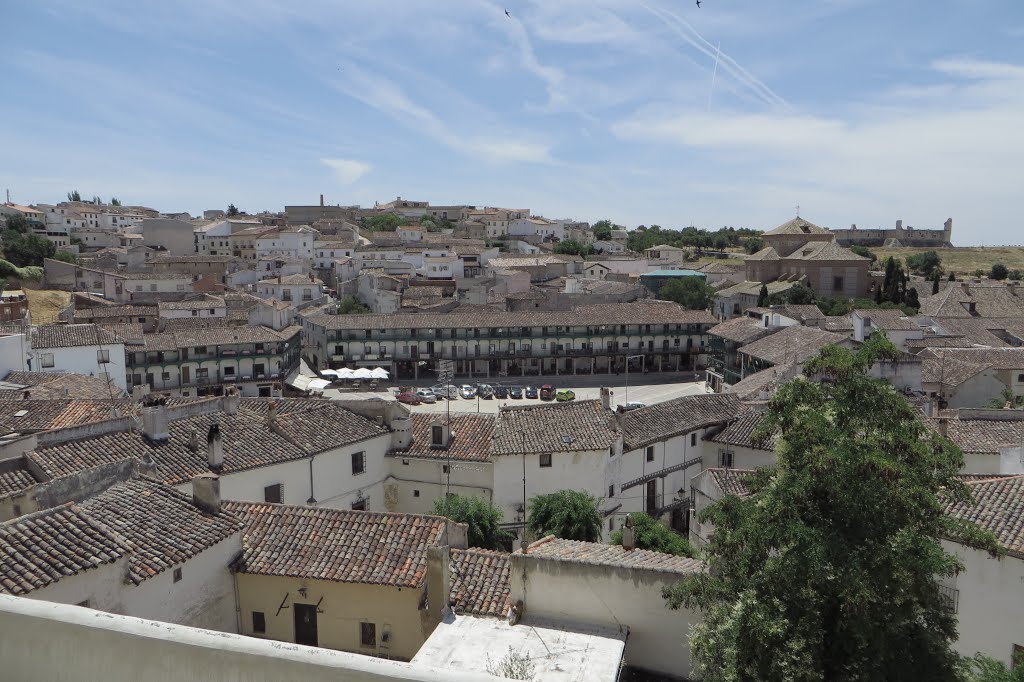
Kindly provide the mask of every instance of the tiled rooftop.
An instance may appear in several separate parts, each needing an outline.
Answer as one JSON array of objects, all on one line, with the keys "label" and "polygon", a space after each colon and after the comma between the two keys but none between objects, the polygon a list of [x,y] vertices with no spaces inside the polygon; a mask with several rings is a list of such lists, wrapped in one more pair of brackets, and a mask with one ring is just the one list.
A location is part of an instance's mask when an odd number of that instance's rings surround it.
[{"label": "tiled rooftop", "polygon": [[1016,370],[1024,370],[1024,347],[1001,348],[931,348],[926,353],[934,357],[953,359],[958,361],[987,366],[995,369]]},{"label": "tiled rooftop", "polygon": [[493,441],[492,455],[512,455],[525,453],[546,453],[608,450],[616,440],[616,429],[614,416],[603,408],[599,400],[592,400],[519,407],[503,407],[500,411]]},{"label": "tiled rooftop", "polygon": [[450,604],[456,613],[462,615],[491,616],[502,617],[507,613],[510,588],[510,553],[479,549],[469,549],[465,550],[453,549],[451,553],[451,579]]},{"label": "tiled rooftop", "polygon": [[[703,571],[702,562],[696,559],[640,549],[624,550],[622,546],[567,540],[550,535],[531,544],[527,550],[527,554],[537,558],[587,564],[648,570],[686,575]],[[517,550],[516,554],[520,554],[522,550]]]},{"label": "tiled rooftop", "polygon": [[[224,458],[223,473],[232,473],[297,459],[362,441],[387,433],[386,429],[365,418],[328,401],[285,401],[277,417],[277,430],[270,429],[265,420],[267,399],[243,399],[237,415],[215,414],[172,420],[169,425],[170,439],[160,442],[152,442],[139,432],[119,432],[61,443],[37,449],[27,455],[50,477],[59,477],[85,469],[134,457],[140,460],[149,455],[156,464],[159,477],[171,485],[186,482],[198,475],[209,472],[205,437],[214,423],[219,425],[223,440]],[[193,431],[197,433],[198,447],[194,451],[190,446]]]},{"label": "tiled rooftop", "polygon": [[766,413],[756,410],[750,410],[741,415],[721,431],[705,439],[713,443],[769,451],[773,451],[775,447],[776,435],[771,435],[765,440],[753,440],[753,434],[763,421]]},{"label": "tiled rooftop", "polygon": [[937,358],[924,356],[922,363],[922,383],[940,383],[944,386],[955,387],[960,385],[975,376],[989,367],[986,363],[959,360],[951,357],[947,358]]},{"label": "tiled rooftop", "polygon": [[749,496],[750,492],[745,482],[745,477],[753,472],[753,470],[745,469],[719,468],[710,468],[706,470],[708,475],[712,477],[718,487],[722,490],[723,494],[735,496],[743,498]]},{"label": "tiled rooftop", "polygon": [[622,417],[624,436],[624,450],[632,450],[643,447],[651,443],[661,441],[699,429],[731,420],[742,410],[739,399],[735,395],[727,394],[706,394],[702,395],[684,396],[627,412]]},{"label": "tiled rooftop", "polygon": [[727,387],[724,392],[737,395],[740,400],[757,400],[763,391],[767,391],[770,395],[780,384],[785,382],[786,378],[794,370],[794,364],[788,364],[778,365],[747,375],[738,382]]},{"label": "tiled rooftop", "polygon": [[799,217],[797,217],[765,233],[767,235],[789,235],[812,234],[820,234],[827,233],[827,230],[805,220]]},{"label": "tiled rooftop", "polygon": [[75,307],[74,316],[76,321],[86,321],[116,317],[144,317],[157,315],[158,306],[140,305],[101,305],[103,306]]},{"label": "tiled rooftop", "polygon": [[196,297],[191,297],[178,301],[163,301],[159,302],[158,306],[160,310],[190,310],[213,309],[225,307],[225,300],[221,297],[206,294]]},{"label": "tiled rooftop", "polygon": [[62,579],[117,561],[133,551],[125,541],[82,512],[79,507],[71,504],[31,514],[0,524],[0,593],[22,595],[53,585]]},{"label": "tiled rooftop", "polygon": [[19,493],[29,487],[34,485],[39,482],[31,472],[26,468],[22,467],[3,471],[0,471],[0,498],[15,493]]},{"label": "tiled rooftop", "polygon": [[41,372],[11,371],[2,381],[23,386],[21,390],[0,391],[0,399],[22,399],[26,389],[31,399],[41,400],[60,399],[78,399],[105,400],[125,398],[126,392],[102,378],[71,373],[57,372]]},{"label": "tiled rooftop", "polygon": [[[952,282],[942,284],[939,294],[920,297],[921,307],[919,311],[920,316],[948,318],[969,318],[973,317],[992,318],[1024,318],[1024,291],[1018,291],[1002,285],[987,285]],[[975,309],[973,315],[970,310],[972,302]]]},{"label": "tiled rooftop", "polygon": [[124,343],[118,336],[102,327],[91,324],[62,324],[60,325],[39,325],[33,327],[32,340],[32,347],[39,349],[106,345]]},{"label": "tiled rooftop", "polygon": [[1024,556],[1024,476],[1013,476],[968,482],[967,484],[974,497],[973,503],[960,503],[947,505],[947,513],[957,518],[975,523],[982,528],[993,533],[1000,545],[1019,557]]},{"label": "tiled rooftop", "polygon": [[[966,453],[998,455],[999,448],[1018,446],[1024,441],[1024,419],[1009,420],[995,419],[957,419],[948,419],[947,426],[947,437]],[[939,419],[929,418],[925,421],[932,429],[939,430]]]},{"label": "tiled rooftop", "polygon": [[869,319],[872,325],[880,329],[888,331],[920,331],[921,329],[914,321],[906,316],[901,310],[889,309],[857,309],[852,312],[858,315],[863,319]]},{"label": "tiled rooftop", "polygon": [[25,433],[44,431],[104,421],[110,419],[115,408],[123,415],[134,413],[135,407],[131,400],[89,400],[81,399],[31,400],[0,400],[0,433],[20,432]]},{"label": "tiled rooftop", "polygon": [[825,346],[843,341],[846,337],[842,335],[814,328],[795,325],[783,329],[769,336],[742,347],[740,353],[777,365],[800,362],[814,355]]},{"label": "tiled rooftop", "polygon": [[236,517],[223,511],[215,515],[201,510],[192,503],[191,496],[167,485],[146,478],[138,478],[114,485],[103,492],[78,504],[83,513],[127,541],[134,550],[130,553],[129,578],[135,585],[183,562],[241,531],[243,525]]},{"label": "tiled rooftop", "polygon": [[243,554],[234,566],[240,573],[282,576],[343,582],[412,587],[419,587],[426,577],[427,546],[439,544],[444,531],[445,518],[424,515],[387,513],[227,501],[224,507],[244,520]]},{"label": "tiled rooftop", "polygon": [[709,329],[707,334],[738,343],[749,343],[778,331],[777,327],[765,327],[764,324],[753,318],[741,316],[723,322]]},{"label": "tiled rooftop", "polygon": [[428,414],[417,412],[412,417],[414,425],[412,446],[404,450],[392,450],[389,454],[393,456],[432,459],[448,459],[463,461],[489,462],[493,435],[495,431],[496,419],[492,414],[454,413],[451,417],[451,438],[448,448],[433,446],[431,428],[435,423],[446,424],[447,420],[444,414]]}]

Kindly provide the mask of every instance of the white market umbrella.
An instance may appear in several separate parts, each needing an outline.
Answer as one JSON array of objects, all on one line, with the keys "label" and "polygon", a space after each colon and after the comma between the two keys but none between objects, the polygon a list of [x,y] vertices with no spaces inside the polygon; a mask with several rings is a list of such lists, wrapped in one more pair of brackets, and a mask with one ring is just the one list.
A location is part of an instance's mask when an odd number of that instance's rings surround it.
[{"label": "white market umbrella", "polygon": [[358,379],[367,379],[372,378],[372,371],[367,368],[359,368],[353,371],[353,378]]},{"label": "white market umbrella", "polygon": [[371,378],[376,379],[389,379],[389,372],[381,367],[377,367],[371,371]]},{"label": "white market umbrella", "polygon": [[336,370],[330,369],[325,369],[320,372],[322,377],[332,377],[336,378],[340,375]]},{"label": "white market umbrella", "polygon": [[338,370],[338,377],[341,379],[352,379],[354,375],[353,369],[348,368],[343,368],[340,370]]},{"label": "white market umbrella", "polygon": [[307,391],[311,391],[322,390],[328,386],[329,386],[330,382],[322,379],[314,379],[309,382],[307,387]]}]

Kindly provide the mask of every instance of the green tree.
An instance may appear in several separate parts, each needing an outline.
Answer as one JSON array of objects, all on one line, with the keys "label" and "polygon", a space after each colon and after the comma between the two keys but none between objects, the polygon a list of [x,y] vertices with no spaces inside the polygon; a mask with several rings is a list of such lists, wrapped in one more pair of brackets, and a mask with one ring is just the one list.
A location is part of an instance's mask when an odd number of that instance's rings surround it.
[{"label": "green tree", "polygon": [[392,213],[382,213],[380,214],[363,218],[363,226],[371,231],[392,232],[396,231],[399,226],[405,223],[405,220],[399,215]]},{"label": "green tree", "polygon": [[877,262],[877,255],[867,247],[862,245],[853,245],[849,247],[852,252],[863,257],[869,258],[872,263]]},{"label": "green tree", "polygon": [[762,284],[762,286],[759,292],[757,304],[757,307],[764,307],[768,305],[769,295],[768,289],[766,284]]},{"label": "green tree", "polygon": [[95,196],[91,199],[90,203],[97,205],[102,205],[102,199],[98,196],[93,195]]},{"label": "green tree", "polygon": [[6,216],[6,229],[14,231],[21,234],[28,232],[29,228],[28,222],[24,215],[20,213],[16,213]]},{"label": "green tree", "polygon": [[1024,279],[1024,271],[1020,270],[1011,270],[1008,274],[1008,278],[1012,280],[1020,280]]},{"label": "green tree", "polygon": [[964,669],[963,682],[1024,682],[1024,661],[1019,661],[1017,665],[1011,669],[1003,663],[980,653],[964,661]]},{"label": "green tree", "polygon": [[1024,396],[1018,396],[1008,387],[1002,390],[999,396],[989,401],[987,407],[994,409],[1016,409],[1024,406]]},{"label": "green tree", "polygon": [[32,234],[23,234],[10,230],[5,230],[2,234],[4,257],[16,266],[20,267],[33,266],[42,266],[44,258],[52,258],[56,250],[55,244],[45,238]]},{"label": "green tree", "polygon": [[822,381],[799,378],[778,388],[755,439],[777,433],[776,465],[759,470],[748,478],[749,498],[727,497],[701,513],[701,520],[713,523],[716,530],[704,551],[710,570],[663,591],[670,607],[700,608],[705,620],[693,629],[689,643],[707,682],[728,680],[791,681],[919,680],[950,681],[958,679],[959,658],[950,646],[956,638],[957,619],[939,592],[937,578],[952,576],[963,567],[955,556],[944,551],[939,538],[955,538],[969,545],[997,552],[994,536],[944,513],[945,501],[968,501],[971,493],[957,477],[964,460],[960,450],[925,425],[920,414],[886,381],[866,375],[871,364],[896,357],[898,349],[877,333],[856,351],[830,345],[805,364],[804,374]]},{"label": "green tree", "polygon": [[584,492],[575,490],[563,490],[550,494],[535,496],[529,500],[528,530],[536,537],[551,535],[564,539],[593,542],[598,542],[601,535],[602,519],[598,506],[598,500]]},{"label": "green tree", "polygon": [[[634,543],[637,548],[681,556],[696,557],[696,552],[685,538],[647,514],[630,514],[634,532]],[[623,530],[617,530],[611,534],[611,544],[622,545]]]},{"label": "green tree", "polygon": [[608,240],[611,236],[611,232],[614,228],[613,223],[609,220],[605,219],[597,222],[591,227],[595,240]]},{"label": "green tree", "polygon": [[920,304],[917,289],[912,287],[907,291],[904,303],[905,307],[916,310],[920,309]]},{"label": "green tree", "polygon": [[937,252],[933,250],[929,250],[924,252],[907,256],[906,261],[907,268],[912,271],[923,276],[927,279],[932,277],[937,272],[941,272],[941,260]]},{"label": "green tree", "polygon": [[802,283],[797,283],[792,287],[782,292],[778,292],[769,296],[768,301],[769,305],[783,305],[787,304],[802,305],[813,304],[816,300],[816,295],[813,289]]},{"label": "green tree", "polygon": [[67,197],[68,201],[75,202],[81,202],[81,196],[78,190],[74,190],[67,193]]},{"label": "green tree", "polygon": [[503,517],[502,510],[480,497],[472,496],[453,495],[435,499],[432,514],[446,517],[456,522],[468,524],[468,546],[488,549],[502,549],[509,536],[500,527]]},{"label": "green tree", "polygon": [[934,273],[932,280],[932,295],[935,295],[939,294],[941,277],[939,273]]},{"label": "green tree", "polygon": [[563,240],[556,244],[553,249],[553,253],[560,254],[585,256],[593,253],[593,246],[582,244],[575,240]]},{"label": "green tree", "polygon": [[1001,263],[997,263],[992,266],[989,276],[991,279],[999,281],[1007,279],[1009,272],[1007,266]]},{"label": "green tree", "polygon": [[950,282],[956,281],[956,277],[954,272],[951,271],[949,274],[948,279]]},{"label": "green tree", "polygon": [[750,237],[743,241],[743,245],[744,251],[749,254],[753,254],[756,253],[764,248],[764,240],[759,237]]},{"label": "green tree", "polygon": [[112,197],[110,201],[110,205],[113,206],[122,206],[122,201],[115,197]]},{"label": "green tree", "polygon": [[341,315],[360,314],[367,314],[371,312],[370,308],[363,304],[353,296],[347,296],[339,301],[337,308],[337,314]]},{"label": "green tree", "polygon": [[72,264],[77,264],[78,260],[77,256],[75,254],[65,251],[56,251],[53,256],[53,259],[61,261]]},{"label": "green tree", "polygon": [[973,276],[976,278],[983,278],[986,276],[986,272],[981,269],[977,269],[973,272]]},{"label": "green tree", "polygon": [[233,217],[239,215],[239,211],[235,205],[232,202],[227,208],[226,213],[227,217]]},{"label": "green tree", "polygon": [[685,276],[672,279],[660,287],[658,293],[658,299],[672,301],[690,310],[706,310],[711,307],[716,291],[700,277],[690,276]]}]

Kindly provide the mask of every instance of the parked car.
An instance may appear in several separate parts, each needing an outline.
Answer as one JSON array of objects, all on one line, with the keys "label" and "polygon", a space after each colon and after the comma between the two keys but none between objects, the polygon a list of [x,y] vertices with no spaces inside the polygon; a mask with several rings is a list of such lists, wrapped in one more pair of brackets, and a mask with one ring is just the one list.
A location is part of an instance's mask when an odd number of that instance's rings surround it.
[{"label": "parked car", "polygon": [[570,390],[564,390],[558,391],[555,395],[555,400],[559,402],[564,402],[571,401],[575,399],[575,393]]},{"label": "parked car", "polygon": [[494,393],[493,389],[490,385],[486,384],[479,384],[477,390],[477,392],[480,397],[484,399],[490,399],[494,397]]},{"label": "parked car", "polygon": [[494,394],[495,399],[504,399],[508,397],[508,391],[507,387],[500,385],[493,386]]},{"label": "parked car", "polygon": [[400,393],[397,397],[398,401],[402,403],[413,405],[419,405],[423,402],[418,395],[414,393]]},{"label": "parked car", "polygon": [[473,386],[469,385],[462,385],[459,392],[462,398],[467,399],[473,399],[476,395],[476,390]]},{"label": "parked car", "polygon": [[638,400],[631,400],[621,407],[623,412],[628,412],[631,410],[638,410],[642,407],[647,407],[647,403],[643,403]]},{"label": "parked car", "polygon": [[549,384],[545,384],[540,387],[540,391],[539,396],[541,400],[550,400],[554,399],[555,395],[555,390],[553,386]]},{"label": "parked car", "polygon": [[440,398],[444,398],[452,400],[459,398],[459,388],[450,384],[446,386],[440,385],[433,387],[434,394]]},{"label": "parked car", "polygon": [[509,397],[513,399],[521,399],[523,396],[523,387],[515,385],[508,388]]},{"label": "parked car", "polygon": [[424,403],[431,404],[436,403],[437,399],[432,389],[428,389],[427,388],[416,390],[415,395]]},{"label": "parked car", "polygon": [[538,399],[538,390],[536,386],[531,385],[526,387],[525,392],[525,397],[528,399]]}]

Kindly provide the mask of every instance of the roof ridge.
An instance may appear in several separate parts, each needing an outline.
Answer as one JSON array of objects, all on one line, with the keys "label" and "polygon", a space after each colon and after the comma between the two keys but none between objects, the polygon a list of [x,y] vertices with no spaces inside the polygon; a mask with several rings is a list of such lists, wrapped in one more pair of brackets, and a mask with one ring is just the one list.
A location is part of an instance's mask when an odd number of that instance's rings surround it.
[{"label": "roof ridge", "polygon": [[430,514],[423,514],[408,512],[398,512],[363,510],[347,509],[278,503],[260,502],[241,500],[225,500],[224,503],[230,505],[254,507],[266,507],[307,512],[325,512],[363,516],[400,517],[414,517],[440,521],[448,521],[448,517]]}]

